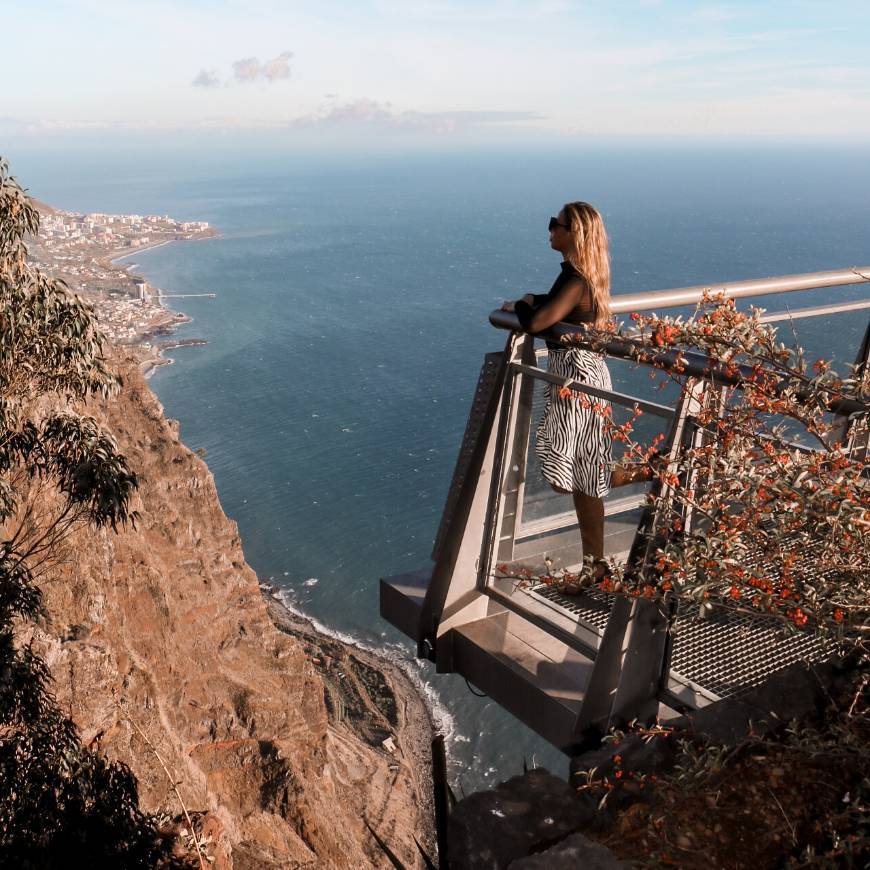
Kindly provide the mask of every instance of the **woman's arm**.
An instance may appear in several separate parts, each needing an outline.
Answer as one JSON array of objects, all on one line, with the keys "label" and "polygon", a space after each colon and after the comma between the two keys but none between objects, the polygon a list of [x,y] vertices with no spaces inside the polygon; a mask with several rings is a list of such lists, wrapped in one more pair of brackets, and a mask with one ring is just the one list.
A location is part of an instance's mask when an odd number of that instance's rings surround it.
[{"label": "woman's arm", "polygon": [[585,289],[585,285],[581,278],[574,280],[567,281],[551,298],[539,307],[534,308],[523,300],[518,301],[515,305],[514,310],[524,330],[530,333],[538,333],[563,320],[578,304]]},{"label": "woman's arm", "polygon": [[535,294],[525,294],[521,300],[513,301],[504,301],[501,307],[501,310],[512,312],[515,312],[515,306],[520,302],[533,306],[539,301],[537,300],[547,298],[544,296],[538,296]]}]

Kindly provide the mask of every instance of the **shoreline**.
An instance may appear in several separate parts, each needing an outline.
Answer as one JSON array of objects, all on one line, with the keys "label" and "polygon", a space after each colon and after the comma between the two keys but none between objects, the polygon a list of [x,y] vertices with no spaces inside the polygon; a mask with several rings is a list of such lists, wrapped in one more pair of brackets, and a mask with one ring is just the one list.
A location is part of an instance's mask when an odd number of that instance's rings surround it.
[{"label": "shoreline", "polygon": [[[172,562],[173,595],[185,583],[184,623],[165,615],[165,634],[154,642],[152,659],[140,669],[157,671],[172,690],[163,700],[183,708],[178,718],[196,739],[176,742],[186,750],[176,759],[183,766],[194,751],[233,772],[239,760],[233,740],[215,739],[242,731],[242,744],[252,739],[257,759],[263,754],[254,717],[246,711],[248,693],[257,696],[262,710],[262,732],[267,738],[272,727],[318,762],[329,759],[335,769],[323,772],[334,784],[305,783],[338,817],[370,820],[389,843],[392,836],[413,855],[415,837],[431,855],[435,853],[434,795],[431,780],[431,741],[436,727],[427,697],[400,666],[383,654],[335,638],[315,627],[316,621],[293,613],[277,596],[278,589],[250,589],[256,574],[245,561],[237,528],[221,510],[212,473],[181,440],[153,391],[131,373],[124,381],[123,397],[146,414],[147,424],[125,418],[119,429],[128,439],[141,467],[149,469],[151,524],[145,527],[173,553],[186,546],[194,558]],[[69,242],[43,245],[37,265],[62,279],[65,273],[74,277],[70,284],[89,301],[106,339],[104,352],[115,369],[120,355],[145,374],[172,362],[162,355],[168,347],[204,343],[204,339],[173,337],[176,327],[192,319],[167,307],[161,290],[133,283],[141,275],[122,262],[178,239],[168,239],[128,251],[106,250],[100,232],[69,256]],[[199,625],[204,612],[215,612],[216,634],[192,639],[204,655],[196,659],[202,677],[189,686],[175,661],[167,663],[160,656],[194,650],[186,625]],[[307,715],[305,690],[316,718],[308,722],[316,744],[305,733],[280,732],[285,723]],[[201,514],[189,514],[165,492],[176,489],[205,500]],[[244,775],[231,784],[252,788],[251,806],[267,808],[256,792],[259,767],[248,781],[250,759],[245,756]],[[250,620],[260,620],[261,633],[248,633],[234,612],[237,603],[247,606]],[[232,643],[220,680],[211,685],[213,655]],[[231,807],[236,793],[221,794],[222,773],[204,786]],[[237,648],[249,648],[250,673],[233,670]],[[360,824],[360,854],[381,856]],[[143,772],[143,792],[162,805],[163,798]],[[206,563],[198,547],[210,529],[213,555]],[[221,714],[210,724],[204,723],[205,696]],[[273,775],[268,756],[258,763],[270,788]],[[146,582],[156,584],[170,575],[156,568]],[[153,722],[153,727],[173,733],[173,723]],[[204,592],[217,575],[224,586]],[[283,649],[291,657],[285,665],[275,659]],[[273,685],[260,679],[274,672],[280,675]],[[102,663],[87,673],[102,680]],[[135,565],[145,564],[145,558],[134,548]],[[155,633],[143,622],[143,636],[153,639]],[[117,403],[108,403],[109,413],[122,413]],[[202,780],[208,767],[198,767],[196,775]],[[303,709],[294,710],[297,697],[302,697]],[[113,676],[125,679],[120,665]],[[342,800],[341,786],[351,789]],[[154,612],[164,618],[161,604]],[[176,470],[176,462],[191,464]]]},{"label": "shoreline", "polygon": [[[170,335],[181,323],[190,322],[189,316],[168,307],[159,288],[151,289],[134,261],[147,252],[176,241],[191,241],[219,237],[221,233],[204,221],[180,221],[165,215],[86,214],[54,208],[39,202],[40,230],[29,239],[28,257],[34,265],[66,283],[70,290],[81,295],[93,307],[104,335],[112,345],[130,347],[148,344],[158,336]],[[151,351],[155,358],[142,367],[145,374],[160,361],[160,353]]]},{"label": "shoreline", "polygon": [[[260,589],[269,615],[278,630],[297,639],[304,647],[324,683],[330,722],[336,728],[345,728],[374,749],[389,753],[397,772],[401,767],[414,784],[423,829],[417,838],[428,854],[435,854],[436,850],[431,744],[437,730],[430,707],[407,673],[397,664],[385,656],[354,643],[338,639],[318,630],[309,617],[289,609],[281,599],[281,588],[261,580]],[[370,722],[385,716],[395,729],[384,738],[385,732]],[[332,671],[351,680],[331,680]]]},{"label": "shoreline", "polygon": [[[193,322],[192,318],[184,312],[174,310],[168,307],[163,300],[163,289],[155,287],[151,299],[165,312],[165,318],[158,319],[151,323],[147,331],[137,336],[131,344],[145,353],[140,360],[140,371],[147,380],[161,367],[174,364],[174,360],[164,355],[165,351],[179,347],[194,346],[207,344],[207,340],[193,338],[179,339],[161,344],[152,344],[153,340],[159,336],[171,337],[178,326]],[[139,268],[141,264],[133,263],[126,267],[121,265],[121,261],[139,254],[178,242],[196,241],[219,238],[221,233],[215,232],[194,238],[170,239],[138,247],[134,250],[116,256],[116,252],[110,253],[103,258],[111,267],[121,269],[130,280],[138,278],[144,281],[143,275],[129,271],[134,267]]]},{"label": "shoreline", "polygon": [[[116,256],[110,254],[107,258],[108,262],[113,265],[129,257],[170,244],[177,241],[192,241],[195,239],[170,239],[151,244],[139,246],[127,253]],[[213,238],[216,236],[209,236],[206,238]]]}]

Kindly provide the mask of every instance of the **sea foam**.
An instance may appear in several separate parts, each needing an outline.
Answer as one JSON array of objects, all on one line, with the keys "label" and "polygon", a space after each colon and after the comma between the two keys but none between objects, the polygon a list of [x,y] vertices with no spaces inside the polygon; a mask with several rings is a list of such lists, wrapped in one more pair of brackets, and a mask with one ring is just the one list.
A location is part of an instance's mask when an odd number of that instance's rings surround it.
[{"label": "sea foam", "polygon": [[455,717],[444,704],[434,686],[426,680],[422,672],[422,662],[409,659],[407,648],[399,643],[387,643],[380,647],[376,647],[348,633],[328,627],[319,620],[302,610],[294,599],[291,590],[279,589],[267,586],[270,594],[284,606],[288,611],[310,623],[318,633],[385,659],[402,670],[424,698],[433,720],[435,730],[444,736],[448,759],[452,765],[458,762],[452,750],[454,745],[461,742],[469,742],[468,738],[459,733]]}]

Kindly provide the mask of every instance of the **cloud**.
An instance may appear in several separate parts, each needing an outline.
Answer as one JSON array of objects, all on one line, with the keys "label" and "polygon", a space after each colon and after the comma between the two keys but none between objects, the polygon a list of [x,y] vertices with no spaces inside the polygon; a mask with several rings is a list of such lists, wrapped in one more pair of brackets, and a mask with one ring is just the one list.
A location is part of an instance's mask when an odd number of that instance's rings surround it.
[{"label": "cloud", "polygon": [[298,118],[290,122],[290,126],[296,128],[346,128],[365,129],[373,131],[398,131],[421,132],[439,135],[447,135],[483,126],[520,124],[544,120],[545,116],[535,112],[525,111],[494,111],[490,110],[441,112],[395,111],[389,102],[379,102],[366,97],[340,103],[330,100],[316,113]]},{"label": "cloud", "polygon": [[194,77],[191,83],[193,86],[205,88],[214,88],[219,87],[221,83],[220,80],[214,71],[203,69]]},{"label": "cloud", "polygon": [[723,140],[838,141],[865,146],[870,139],[870,94],[845,90],[832,83],[828,90],[810,91],[798,85],[764,100],[754,95],[712,95],[708,92],[691,95],[677,103],[635,101],[616,105],[610,114],[585,113],[580,124],[573,126],[570,118],[527,111],[453,111],[431,112],[394,109],[390,103],[367,99],[327,101],[314,113],[292,117],[195,116],[194,112],[175,120],[42,119],[0,115],[0,140],[38,143],[63,142],[65,136],[78,138],[70,141],[107,141],[106,134],[162,138],[168,133],[189,135],[194,142],[215,142],[218,135],[257,136],[256,141],[266,141],[264,134],[275,135],[274,141],[303,145],[331,143],[354,148],[361,142],[393,142],[436,141],[442,145],[474,139],[553,142],[554,135],[571,139],[620,138],[637,143],[639,129],[647,139],[668,138]]},{"label": "cloud", "polygon": [[297,119],[295,123],[304,126],[323,126],[361,123],[368,124],[387,124],[394,120],[396,116],[391,111],[389,103],[382,103],[366,98],[361,98],[336,105],[332,100],[316,114]]},{"label": "cloud", "polygon": [[261,64],[258,58],[250,57],[239,59],[232,64],[234,77],[236,81],[244,83],[265,80],[271,82],[291,78],[290,61],[293,56],[293,52],[285,51],[274,58]]},{"label": "cloud", "polygon": [[0,116],[0,135],[11,131],[20,134],[105,131],[122,132],[215,131],[229,132],[266,131],[335,135],[341,138],[353,139],[348,133],[376,136],[383,135],[424,135],[447,136],[479,130],[511,126],[515,129],[546,120],[546,116],[531,111],[467,110],[429,112],[413,110],[397,110],[389,103],[366,98],[343,100],[328,99],[314,113],[286,118],[245,118],[229,116],[188,117],[181,121],[125,120],[26,120]]},{"label": "cloud", "polygon": [[258,59],[254,57],[249,58],[244,58],[236,61],[232,64],[234,76],[237,81],[246,82],[256,80],[259,76],[261,67]]},{"label": "cloud", "polygon": [[283,52],[272,60],[268,61],[262,66],[262,75],[271,82],[280,79],[286,79],[290,77],[290,69],[289,62],[293,56],[293,52]]},{"label": "cloud", "polygon": [[[273,58],[262,63],[257,57],[248,57],[240,59],[232,63],[232,77],[227,81],[227,85],[233,82],[245,84],[260,81],[271,83],[281,80],[285,80],[291,77],[290,61],[294,57],[293,52],[285,51]],[[221,87],[224,83],[218,75],[216,71],[203,68],[193,79],[191,84],[196,87],[208,89]]]}]

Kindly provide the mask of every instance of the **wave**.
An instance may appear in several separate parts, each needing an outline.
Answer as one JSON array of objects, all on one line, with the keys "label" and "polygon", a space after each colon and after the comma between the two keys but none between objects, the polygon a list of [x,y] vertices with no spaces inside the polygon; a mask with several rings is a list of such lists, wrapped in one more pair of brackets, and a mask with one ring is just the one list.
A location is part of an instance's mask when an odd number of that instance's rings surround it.
[{"label": "wave", "polygon": [[423,663],[417,659],[409,660],[407,649],[399,643],[390,643],[377,647],[350,634],[329,627],[316,618],[302,610],[292,596],[292,590],[276,588],[268,585],[263,587],[290,612],[308,621],[318,633],[386,659],[404,673],[423,697],[430,712],[436,731],[444,736],[448,762],[452,765],[459,762],[453,750],[455,745],[470,740],[459,732],[455,718],[443,702],[436,688],[426,680],[422,672]]}]

